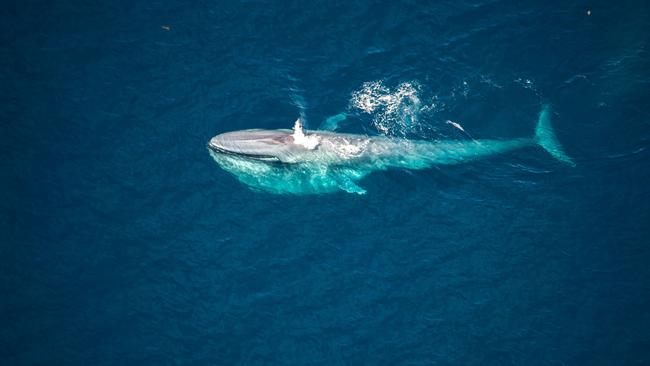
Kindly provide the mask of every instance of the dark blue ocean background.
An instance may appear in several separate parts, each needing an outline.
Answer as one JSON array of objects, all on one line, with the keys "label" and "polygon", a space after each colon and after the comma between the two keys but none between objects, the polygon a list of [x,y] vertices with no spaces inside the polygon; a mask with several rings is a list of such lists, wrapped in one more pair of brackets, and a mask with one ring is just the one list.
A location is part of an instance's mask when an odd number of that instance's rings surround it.
[{"label": "dark blue ocean background", "polygon": [[[584,1],[308,2],[180,2],[164,1],[19,1],[2,6],[0,29],[0,364],[16,365],[650,365],[650,4],[646,1]],[[563,165],[539,148],[530,148],[466,164],[411,171],[397,169],[373,173],[360,182],[368,194],[276,195],[250,189],[211,160],[205,145],[217,133],[248,128],[289,128],[300,114],[313,129],[329,116],[347,112],[342,131],[379,135],[381,126],[400,138],[469,139],[446,121],[458,122],[473,138],[531,137],[541,104],[550,104],[557,136],[577,166]],[[354,106],[354,96],[364,92],[364,87],[381,85],[401,108],[366,113]],[[401,88],[410,93],[406,99],[396,96]]]}]

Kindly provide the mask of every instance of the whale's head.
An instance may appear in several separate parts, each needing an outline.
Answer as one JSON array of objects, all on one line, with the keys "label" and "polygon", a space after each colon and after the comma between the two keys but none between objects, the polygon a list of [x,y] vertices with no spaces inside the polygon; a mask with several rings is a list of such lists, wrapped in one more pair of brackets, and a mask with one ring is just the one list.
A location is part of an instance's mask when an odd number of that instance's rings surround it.
[{"label": "whale's head", "polygon": [[[296,141],[292,130],[263,130],[255,129],[224,133],[213,137],[208,144],[208,148],[212,157],[223,169],[232,174],[239,180],[254,189],[280,194],[310,194],[332,192],[354,186],[346,172],[336,168],[328,168],[327,161],[318,160],[318,151]],[[341,188],[341,184],[345,184],[345,188]]]},{"label": "whale's head", "polygon": [[254,129],[223,133],[212,138],[207,145],[213,159],[226,171],[232,174],[239,180],[252,188],[274,193],[309,194],[333,192],[341,190],[360,194],[366,192],[354,183],[373,170],[368,164],[357,158],[363,154],[368,144],[368,139],[362,136],[341,134],[321,131],[303,131],[300,127],[297,134],[295,130],[268,130]]},{"label": "whale's head", "polygon": [[252,129],[225,133],[215,136],[210,140],[208,145],[209,149],[218,154],[230,155],[253,160],[272,162],[292,162],[292,157],[304,150],[300,145],[294,144],[294,138],[290,130],[273,130]]}]

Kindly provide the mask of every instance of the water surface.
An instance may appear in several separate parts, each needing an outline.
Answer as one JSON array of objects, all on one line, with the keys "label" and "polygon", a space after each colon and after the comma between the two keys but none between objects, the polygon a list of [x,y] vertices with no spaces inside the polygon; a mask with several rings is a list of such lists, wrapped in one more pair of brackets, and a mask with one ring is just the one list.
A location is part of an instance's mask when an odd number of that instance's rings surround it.
[{"label": "water surface", "polygon": [[[27,2],[6,6],[0,24],[1,209],[0,272],[0,357],[9,365],[205,364],[220,365],[293,364],[353,365],[507,364],[574,365],[647,364],[650,360],[650,247],[649,93],[648,46],[650,7],[643,0],[620,3],[571,1],[565,3],[493,1],[375,3],[235,2]],[[551,104],[557,137],[577,165],[571,169],[534,147],[463,165],[436,167],[420,171],[392,170],[370,174],[361,182],[367,194],[277,195],[251,190],[215,164],[205,146],[217,133],[248,128],[289,128],[301,114],[311,129],[332,115],[347,113],[342,131],[422,140],[530,137],[541,105]]]}]

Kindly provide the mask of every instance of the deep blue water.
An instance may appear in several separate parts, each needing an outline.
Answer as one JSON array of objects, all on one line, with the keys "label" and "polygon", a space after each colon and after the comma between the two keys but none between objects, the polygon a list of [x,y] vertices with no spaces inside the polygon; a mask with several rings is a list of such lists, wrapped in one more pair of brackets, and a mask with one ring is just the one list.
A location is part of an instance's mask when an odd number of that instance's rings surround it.
[{"label": "deep blue water", "polygon": [[[544,1],[354,2],[176,2],[166,1],[27,1],[3,6],[0,25],[0,163],[0,357],[4,365],[259,365],[263,364],[376,365],[617,365],[650,364],[650,4],[645,1],[596,1],[548,2]],[[540,149],[531,148],[467,164],[416,171],[394,170],[373,173],[360,182],[368,194],[278,195],[250,190],[210,159],[205,143],[217,133],[246,128],[289,128],[300,114],[313,129],[330,114],[348,113],[343,131],[424,139],[469,139],[445,121],[456,121],[474,138],[510,138],[530,135],[542,103],[550,103],[558,139],[577,164],[574,168],[558,163]],[[390,104],[368,114],[356,107],[354,97],[364,93],[364,86],[381,85]]]}]

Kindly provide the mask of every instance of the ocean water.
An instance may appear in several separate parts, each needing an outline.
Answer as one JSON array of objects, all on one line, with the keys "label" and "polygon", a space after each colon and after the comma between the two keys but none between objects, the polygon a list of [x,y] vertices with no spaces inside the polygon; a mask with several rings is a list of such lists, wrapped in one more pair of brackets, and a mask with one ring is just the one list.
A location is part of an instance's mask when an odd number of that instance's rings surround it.
[{"label": "ocean water", "polygon": [[[646,1],[607,1],[285,2],[180,2],[162,1],[25,1],[3,6],[0,25],[0,163],[0,358],[4,365],[644,365],[650,364],[650,4]],[[542,104],[550,104],[556,136],[577,166],[563,165],[539,148],[529,148],[460,165],[442,165],[423,170],[391,169],[370,174],[359,182],[367,194],[272,194],[241,183],[212,160],[205,145],[217,133],[250,128],[289,128],[300,115],[309,128],[316,128],[330,116],[345,113],[340,131],[425,140],[506,139],[531,135]]]}]

